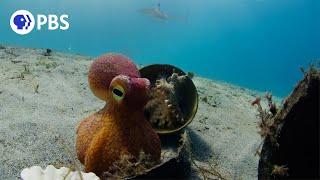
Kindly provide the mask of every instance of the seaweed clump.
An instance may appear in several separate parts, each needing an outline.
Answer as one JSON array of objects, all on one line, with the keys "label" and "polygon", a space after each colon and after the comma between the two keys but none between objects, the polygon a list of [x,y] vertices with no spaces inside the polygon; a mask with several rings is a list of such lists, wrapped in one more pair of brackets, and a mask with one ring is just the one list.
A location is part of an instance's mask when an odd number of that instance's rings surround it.
[{"label": "seaweed clump", "polygon": [[171,136],[162,137],[162,149],[160,161],[156,162],[152,160],[151,156],[141,151],[138,157],[135,157],[131,155],[125,155],[121,156],[119,160],[114,162],[108,171],[103,172],[101,179],[140,179],[144,178],[148,179],[155,178],[184,178],[188,176],[191,171],[190,161],[191,151],[191,143],[188,135],[185,130],[184,133]]},{"label": "seaweed clump", "polygon": [[182,90],[181,86],[184,82],[188,78],[187,75],[182,75],[180,76],[176,73],[172,73],[172,75],[167,78],[162,77],[157,80],[154,87],[152,87],[149,96],[149,100],[145,107],[145,113],[147,117],[151,123],[154,127],[163,128],[167,128],[172,129],[176,127],[182,126],[185,122],[182,111],[179,104],[181,97],[179,95]]},{"label": "seaweed clump", "polygon": [[274,123],[272,118],[274,117],[278,110],[276,105],[273,101],[272,98],[272,94],[269,92],[267,92],[264,97],[268,102],[268,109],[263,109],[261,103],[262,98],[261,97],[257,97],[251,104],[252,106],[256,105],[259,113],[258,116],[260,120],[259,125],[260,130],[259,133],[260,134],[262,138],[264,138],[272,134],[272,130],[270,129],[274,128]]},{"label": "seaweed clump", "polygon": [[131,155],[126,154],[121,156],[119,160],[114,162],[112,166],[110,167],[108,171],[104,172],[102,175],[102,179],[106,179],[111,178],[121,179],[125,177],[128,178],[144,174],[147,170],[160,163],[158,162],[153,161],[150,155],[146,154],[142,151],[141,151],[138,157]]}]

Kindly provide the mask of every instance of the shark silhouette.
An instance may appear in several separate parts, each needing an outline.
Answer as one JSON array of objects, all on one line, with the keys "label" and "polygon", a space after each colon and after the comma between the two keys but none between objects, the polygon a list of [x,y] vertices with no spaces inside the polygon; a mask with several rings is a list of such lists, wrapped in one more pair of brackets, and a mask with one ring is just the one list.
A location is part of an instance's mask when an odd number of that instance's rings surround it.
[{"label": "shark silhouette", "polygon": [[159,19],[164,20],[166,20],[170,17],[167,14],[162,11],[161,11],[160,7],[160,3],[158,3],[158,7],[154,8],[145,8],[140,10],[141,13],[146,14]]},{"label": "shark silhouette", "polygon": [[185,16],[178,17],[170,16],[166,13],[160,9],[160,4],[158,4],[158,7],[154,8],[144,8],[139,10],[140,13],[145,14],[157,19],[163,20],[165,21],[170,19],[171,20],[175,20],[182,23],[187,24],[188,24],[188,14]]}]

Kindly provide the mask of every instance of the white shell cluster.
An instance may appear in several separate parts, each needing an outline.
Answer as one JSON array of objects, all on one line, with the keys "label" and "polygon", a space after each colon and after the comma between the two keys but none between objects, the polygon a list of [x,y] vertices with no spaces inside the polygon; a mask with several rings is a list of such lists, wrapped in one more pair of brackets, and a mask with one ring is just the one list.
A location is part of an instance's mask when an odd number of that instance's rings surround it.
[{"label": "white shell cluster", "polygon": [[81,178],[80,176],[80,172],[76,171],[72,171],[68,168],[64,167],[62,167],[58,169],[51,165],[48,165],[44,171],[40,166],[31,166],[33,167],[23,169],[21,173],[21,178],[24,180],[101,180],[93,173],[87,173],[81,172]]}]

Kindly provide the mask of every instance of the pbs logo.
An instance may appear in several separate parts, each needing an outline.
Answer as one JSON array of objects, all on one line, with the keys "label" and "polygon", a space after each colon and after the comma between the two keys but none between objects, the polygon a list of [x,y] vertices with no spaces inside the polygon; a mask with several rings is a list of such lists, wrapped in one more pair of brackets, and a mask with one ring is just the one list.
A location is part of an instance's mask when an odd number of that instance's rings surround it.
[{"label": "pbs logo", "polygon": [[19,10],[12,14],[10,21],[10,25],[13,31],[17,33],[17,34],[24,35],[30,33],[33,29],[35,25],[35,21],[34,17],[29,11],[25,10]]},{"label": "pbs logo", "polygon": [[51,14],[47,15],[39,14],[36,17],[36,21],[34,17],[29,11],[25,10],[18,10],[12,14],[10,21],[10,25],[13,31],[17,33],[17,34],[24,35],[30,33],[34,28],[37,23],[37,30],[41,30],[44,25],[47,25],[48,30],[56,30],[60,29],[61,30],[65,30],[69,29],[69,23],[67,22],[68,16],[69,15],[64,14],[59,17],[56,15]]}]

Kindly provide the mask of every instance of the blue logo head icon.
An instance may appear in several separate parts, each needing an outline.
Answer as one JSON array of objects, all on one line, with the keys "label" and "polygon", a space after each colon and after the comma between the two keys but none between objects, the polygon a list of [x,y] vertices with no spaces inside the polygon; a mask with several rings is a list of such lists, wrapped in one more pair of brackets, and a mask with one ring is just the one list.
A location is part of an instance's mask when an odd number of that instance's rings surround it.
[{"label": "blue logo head icon", "polygon": [[12,14],[10,21],[10,25],[13,31],[21,35],[27,34],[32,31],[35,25],[35,21],[33,16],[29,11],[25,10],[19,10]]},{"label": "blue logo head icon", "polygon": [[14,23],[17,27],[17,29],[21,29],[20,30],[24,28],[25,26],[25,30],[26,28],[27,30],[30,25],[32,21],[31,20],[29,15],[25,15],[25,16],[21,14],[19,14],[15,16],[14,19]]}]

